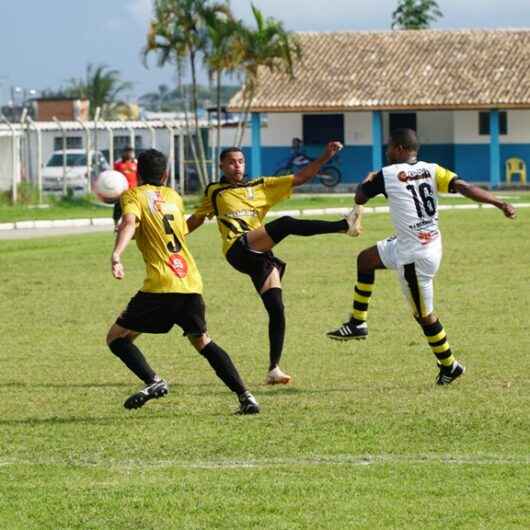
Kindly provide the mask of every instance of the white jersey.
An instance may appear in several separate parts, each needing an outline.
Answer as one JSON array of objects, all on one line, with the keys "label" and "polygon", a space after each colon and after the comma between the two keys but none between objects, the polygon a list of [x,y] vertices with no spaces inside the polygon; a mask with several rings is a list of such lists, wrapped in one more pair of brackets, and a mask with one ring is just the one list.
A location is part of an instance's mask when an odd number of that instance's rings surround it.
[{"label": "white jersey", "polygon": [[414,163],[401,163],[384,167],[376,176],[373,182],[363,185],[363,191],[368,197],[372,197],[379,193],[384,193],[388,198],[391,217],[396,233],[397,243],[396,248],[398,261],[402,264],[410,262],[415,256],[429,252],[441,250],[441,237],[438,224],[438,192],[454,192],[454,182],[456,174],[435,164],[418,161]]}]

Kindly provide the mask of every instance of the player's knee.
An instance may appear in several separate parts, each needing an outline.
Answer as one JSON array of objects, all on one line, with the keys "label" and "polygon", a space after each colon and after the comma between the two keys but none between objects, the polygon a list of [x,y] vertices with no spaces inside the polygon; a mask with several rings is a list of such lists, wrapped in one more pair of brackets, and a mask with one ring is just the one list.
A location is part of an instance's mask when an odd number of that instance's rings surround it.
[{"label": "player's knee", "polygon": [[212,341],[206,333],[201,334],[203,335],[188,335],[188,339],[197,352],[201,353],[201,351]]},{"label": "player's knee", "polygon": [[371,269],[370,255],[368,251],[369,250],[363,250],[358,254],[357,259],[357,270],[360,272],[369,272]]},{"label": "player's knee", "polygon": [[271,288],[262,294],[261,296],[265,307],[270,316],[275,315],[283,315],[285,310],[283,302],[282,294],[282,290],[279,288]]},{"label": "player's knee", "polygon": [[423,316],[417,318],[417,321],[423,326],[429,326],[435,323],[438,319],[438,318],[435,313],[430,313],[430,314]]}]

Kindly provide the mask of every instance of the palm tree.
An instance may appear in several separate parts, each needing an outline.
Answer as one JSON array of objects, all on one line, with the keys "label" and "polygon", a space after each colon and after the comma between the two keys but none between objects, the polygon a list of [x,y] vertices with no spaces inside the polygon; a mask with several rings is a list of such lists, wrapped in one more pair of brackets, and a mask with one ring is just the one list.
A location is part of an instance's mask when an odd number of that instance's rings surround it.
[{"label": "palm tree", "polygon": [[213,153],[212,157],[214,161],[213,166],[213,172],[215,177],[217,166],[215,162],[217,161],[220,148],[221,138],[221,106],[222,80],[223,74],[232,73],[241,61],[241,55],[237,53],[237,48],[235,45],[235,38],[241,30],[241,24],[230,17],[222,17],[215,13],[209,13],[205,18],[207,26],[207,39],[206,46],[204,50],[205,61],[207,66],[210,80],[215,75],[216,86],[215,87],[215,96],[217,113],[216,134],[216,148]]},{"label": "palm tree", "polygon": [[240,122],[236,135],[236,145],[241,145],[244,133],[244,127],[247,120],[259,80],[259,72],[264,66],[271,72],[279,71],[284,72],[294,78],[294,61],[300,59],[302,54],[301,47],[297,39],[292,33],[285,30],[281,22],[269,17],[265,18],[260,10],[252,4],[252,10],[256,24],[256,29],[254,30],[241,25],[237,39],[237,50],[235,54],[241,56],[240,65],[245,77],[243,92],[243,118]]},{"label": "palm tree", "polygon": [[97,108],[101,108],[101,114],[103,118],[112,118],[119,107],[123,108],[125,102],[119,97],[132,88],[132,83],[120,80],[120,72],[115,69],[111,69],[105,65],[96,65],[88,64],[85,77],[84,79],[71,79],[69,86],[65,89],[65,93],[70,96],[87,98],[90,103],[90,114],[93,119]]},{"label": "palm tree", "polygon": [[434,0],[399,0],[398,5],[392,16],[392,29],[425,29],[429,28],[431,23],[443,17],[443,15],[436,1]]},{"label": "palm tree", "polygon": [[204,145],[199,126],[197,88],[197,72],[198,62],[206,45],[207,35],[207,29],[206,18],[216,15],[232,16],[227,3],[215,3],[208,0],[154,0],[154,13],[150,28],[147,44],[144,50],[144,57],[154,51],[158,56],[158,63],[161,67],[171,61],[176,65],[178,77],[178,87],[182,88],[182,76],[186,61],[188,61],[191,73],[192,83],[192,108],[194,120],[194,137],[191,133],[188,122],[187,125],[193,154],[202,186],[206,186],[208,179]]}]

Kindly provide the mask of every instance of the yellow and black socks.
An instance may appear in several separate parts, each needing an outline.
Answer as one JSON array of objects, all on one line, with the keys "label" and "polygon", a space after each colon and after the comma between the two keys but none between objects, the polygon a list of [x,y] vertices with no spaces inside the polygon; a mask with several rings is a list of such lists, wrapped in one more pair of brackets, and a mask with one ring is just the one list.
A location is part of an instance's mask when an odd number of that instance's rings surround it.
[{"label": "yellow and black socks", "polygon": [[456,359],[452,353],[448,342],[446,333],[443,326],[438,319],[435,323],[428,325],[422,325],[424,333],[434,354],[442,366],[452,366]]},{"label": "yellow and black socks", "polygon": [[369,301],[374,287],[375,279],[375,275],[374,271],[369,273],[358,273],[357,282],[355,286],[353,300],[353,309],[351,321],[353,324],[358,325],[363,323],[367,320],[367,316]]}]

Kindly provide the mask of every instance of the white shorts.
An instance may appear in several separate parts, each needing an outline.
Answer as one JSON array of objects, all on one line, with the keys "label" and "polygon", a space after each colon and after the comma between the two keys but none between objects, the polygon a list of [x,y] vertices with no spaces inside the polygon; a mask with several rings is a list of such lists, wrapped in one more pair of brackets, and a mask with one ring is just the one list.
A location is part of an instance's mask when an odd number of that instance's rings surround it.
[{"label": "white shorts", "polygon": [[398,259],[397,238],[393,236],[377,243],[377,247],[380,258],[386,268],[397,271],[403,293],[409,302],[416,317],[425,317],[434,311],[434,302],[433,283],[434,277],[440,265],[442,256],[441,245],[437,244],[430,248],[411,256],[409,260]]}]

